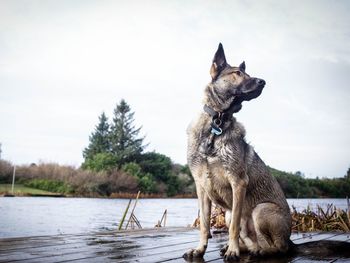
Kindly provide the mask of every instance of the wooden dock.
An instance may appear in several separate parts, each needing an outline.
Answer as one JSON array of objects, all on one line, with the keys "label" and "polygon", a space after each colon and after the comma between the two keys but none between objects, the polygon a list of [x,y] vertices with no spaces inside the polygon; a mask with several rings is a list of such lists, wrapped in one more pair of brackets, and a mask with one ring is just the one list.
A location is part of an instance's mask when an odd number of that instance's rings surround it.
[{"label": "wooden dock", "polygon": [[[185,251],[196,246],[199,238],[199,233],[197,229],[187,228],[161,228],[159,229],[151,229],[128,231],[79,234],[71,235],[67,234],[52,236],[44,236],[0,239],[0,262],[116,262],[185,262],[182,256]],[[219,253],[220,248],[226,243],[228,238],[227,233],[220,233],[218,234],[213,234],[213,238],[209,240],[209,245],[207,251],[203,260],[198,260],[194,262],[224,262]],[[346,234],[338,233],[312,233],[302,234],[293,234],[291,238],[294,243],[301,243],[319,240],[337,240],[350,242],[350,233]],[[276,263],[289,262],[310,262],[310,259],[301,257],[293,258],[259,259],[251,259],[247,256],[242,255],[240,262],[272,262]],[[350,259],[344,259],[337,257],[328,259],[313,259],[311,262],[350,262]]]}]

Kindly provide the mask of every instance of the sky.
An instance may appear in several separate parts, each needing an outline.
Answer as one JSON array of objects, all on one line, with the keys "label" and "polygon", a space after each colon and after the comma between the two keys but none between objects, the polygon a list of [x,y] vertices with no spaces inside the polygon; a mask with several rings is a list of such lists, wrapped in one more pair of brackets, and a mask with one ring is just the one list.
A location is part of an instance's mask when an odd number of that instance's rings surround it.
[{"label": "sky", "polygon": [[293,1],[133,1],[40,1],[0,0],[0,141],[2,145],[2,158],[17,164],[48,162],[78,166],[83,162],[82,151],[88,144],[89,136],[98,122],[98,116],[104,111],[111,121],[114,107],[123,97],[135,113],[135,124],[142,127],[141,133],[149,144],[147,150],[166,154],[176,163],[186,164],[186,127],[202,110],[203,90],[210,81],[209,69],[219,42],[223,43],[228,63],[235,67],[245,60],[248,74],[265,79],[267,84],[260,98],[245,103],[236,117],[246,128],[248,141],[267,165],[286,171],[302,171],[306,177],[343,177],[350,166],[350,87],[350,1],[302,1],[297,4]]}]

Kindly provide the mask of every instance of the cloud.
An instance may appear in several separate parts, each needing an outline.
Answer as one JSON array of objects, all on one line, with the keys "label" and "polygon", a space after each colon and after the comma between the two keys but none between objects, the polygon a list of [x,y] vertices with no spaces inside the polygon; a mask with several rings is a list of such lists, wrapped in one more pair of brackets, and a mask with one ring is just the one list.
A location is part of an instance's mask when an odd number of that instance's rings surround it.
[{"label": "cloud", "polygon": [[88,137],[96,124],[98,115],[104,110],[110,118],[114,107],[121,98],[125,98],[131,105],[138,125],[142,125],[150,145],[149,150],[153,149],[171,156],[174,161],[186,163],[186,127],[201,109],[201,101],[204,87],[210,79],[208,74],[210,63],[218,43],[223,42],[229,64],[237,65],[244,59],[247,64],[247,70],[251,75],[262,77],[267,81],[267,86],[260,98],[245,105],[237,117],[247,127],[248,137],[266,162],[277,168],[293,171],[301,170],[312,176],[342,176],[349,166],[349,113],[347,105],[350,94],[348,89],[350,56],[348,2],[306,1],[297,5],[290,1],[212,1],[185,2],[137,1],[128,2],[112,1],[74,1],[44,2],[2,1],[0,9],[0,101],[1,123],[0,140],[3,144],[3,156],[17,163],[34,162],[41,159],[79,165],[82,160],[81,151],[88,143]]}]

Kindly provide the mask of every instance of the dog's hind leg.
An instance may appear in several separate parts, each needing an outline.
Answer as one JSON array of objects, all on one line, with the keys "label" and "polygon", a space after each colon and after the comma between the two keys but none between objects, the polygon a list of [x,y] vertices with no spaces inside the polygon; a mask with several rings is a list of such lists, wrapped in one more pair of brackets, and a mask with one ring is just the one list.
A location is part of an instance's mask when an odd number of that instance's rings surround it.
[{"label": "dog's hind leg", "polygon": [[244,243],[248,251],[253,254],[257,254],[258,252],[258,245],[256,239],[256,234],[254,230],[253,219],[250,217],[242,217],[241,221],[241,225],[240,238]]},{"label": "dog's hind leg", "polygon": [[[251,217],[252,216],[242,215],[240,226],[239,243],[239,249],[241,253],[249,252],[253,254],[255,254],[258,252],[258,248],[256,240],[256,235],[254,229],[253,221]],[[225,215],[225,222],[227,227],[230,227],[231,217],[232,214],[230,210],[226,210]],[[226,245],[220,250],[220,254],[223,255],[226,251],[228,247],[228,245]]]},{"label": "dog's hind leg", "polygon": [[276,204],[270,203],[262,203],[257,206],[253,211],[252,215],[258,244],[259,248],[259,254],[264,255],[269,255],[277,253],[286,253],[289,247],[290,225],[287,221],[287,217],[283,212]]},{"label": "dog's hind leg", "polygon": [[[240,253],[244,253],[249,252],[249,249],[248,248],[242,239],[240,237],[239,242],[239,247]],[[229,245],[227,244],[223,246],[220,250],[220,255],[223,256],[224,256],[227,250]]]},{"label": "dog's hind leg", "polygon": [[186,259],[194,258],[203,257],[204,254],[206,250],[208,242],[208,238],[210,237],[210,227],[211,205],[211,201],[208,196],[200,185],[196,183],[196,188],[199,201],[200,215],[200,241],[196,249],[191,249],[182,256]]}]

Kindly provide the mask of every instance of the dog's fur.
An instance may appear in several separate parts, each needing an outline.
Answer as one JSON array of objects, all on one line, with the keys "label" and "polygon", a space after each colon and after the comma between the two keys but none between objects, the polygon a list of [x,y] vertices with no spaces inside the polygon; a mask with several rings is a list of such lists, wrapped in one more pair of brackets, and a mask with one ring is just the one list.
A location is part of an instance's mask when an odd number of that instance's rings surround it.
[{"label": "dog's fur", "polygon": [[[205,252],[210,234],[210,218],[212,202],[223,207],[227,212],[226,217],[229,229],[229,241],[224,251],[226,260],[239,258],[240,250],[247,250],[252,253],[267,255],[287,252],[290,244],[291,224],[291,217],[289,208],[282,190],[275,178],[271,176],[266,166],[253,149],[245,140],[245,131],[243,127],[231,114],[222,125],[222,135],[213,135],[210,130],[212,117],[203,111],[200,115],[188,128],[188,163],[195,181],[200,210],[200,241],[198,247],[184,254],[184,258],[202,257]],[[244,61],[239,67],[232,67],[227,63],[221,43],[214,57],[210,72],[212,80],[207,86],[205,90],[204,104],[208,106],[217,112],[224,112],[237,105],[241,107],[241,103],[258,97],[265,85],[265,80],[251,77],[245,72],[245,65]]]}]

